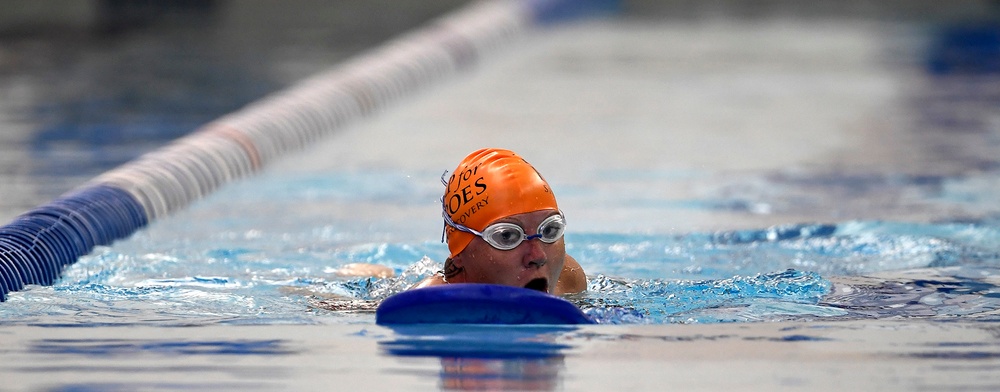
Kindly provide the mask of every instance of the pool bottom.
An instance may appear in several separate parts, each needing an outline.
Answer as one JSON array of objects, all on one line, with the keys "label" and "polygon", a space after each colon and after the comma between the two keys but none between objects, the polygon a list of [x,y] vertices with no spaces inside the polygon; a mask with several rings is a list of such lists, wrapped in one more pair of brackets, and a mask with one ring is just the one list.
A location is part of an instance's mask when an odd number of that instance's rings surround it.
[{"label": "pool bottom", "polygon": [[[619,390],[711,390],[734,389],[781,390],[876,390],[884,387],[902,390],[994,390],[1000,385],[995,375],[1000,351],[995,335],[996,323],[936,322],[922,319],[807,323],[793,322],[695,325],[546,327],[536,328],[489,327],[456,329],[445,327],[398,331],[372,325],[205,326],[188,328],[134,326],[115,328],[51,328],[20,326],[0,327],[0,335],[5,336],[7,366],[0,370],[0,377],[23,390],[66,391],[75,390],[315,390],[334,387],[348,391],[376,387],[388,390],[442,389]],[[477,350],[446,350],[458,341]]]}]

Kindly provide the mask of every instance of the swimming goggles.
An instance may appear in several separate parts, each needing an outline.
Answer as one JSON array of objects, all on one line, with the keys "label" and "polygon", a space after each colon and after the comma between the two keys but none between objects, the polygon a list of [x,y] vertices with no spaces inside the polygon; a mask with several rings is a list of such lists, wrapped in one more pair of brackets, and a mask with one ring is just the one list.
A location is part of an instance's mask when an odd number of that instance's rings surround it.
[{"label": "swimming goggles", "polygon": [[[457,223],[452,220],[446,210],[443,197],[441,198],[442,214],[446,227],[450,226],[460,231],[470,233],[480,237],[490,245],[499,250],[511,250],[517,247],[524,241],[536,238],[545,243],[554,243],[564,235],[566,225],[564,216],[562,212],[548,217],[540,223],[535,234],[530,236],[526,235],[524,229],[517,224],[506,222],[495,223],[487,227],[481,232]],[[449,172],[445,170],[441,177],[441,182],[447,187],[448,182],[445,178]],[[445,242],[447,232],[443,229],[441,242]]]},{"label": "swimming goggles", "polygon": [[522,227],[516,224],[508,222],[499,222],[488,226],[481,232],[475,230],[460,224],[455,223],[447,214],[443,214],[446,224],[458,230],[477,235],[494,248],[505,251],[514,249],[520,245],[523,241],[537,239],[545,243],[553,243],[562,238],[565,232],[566,225],[563,213],[559,213],[548,217],[540,223],[535,234],[528,236]]}]

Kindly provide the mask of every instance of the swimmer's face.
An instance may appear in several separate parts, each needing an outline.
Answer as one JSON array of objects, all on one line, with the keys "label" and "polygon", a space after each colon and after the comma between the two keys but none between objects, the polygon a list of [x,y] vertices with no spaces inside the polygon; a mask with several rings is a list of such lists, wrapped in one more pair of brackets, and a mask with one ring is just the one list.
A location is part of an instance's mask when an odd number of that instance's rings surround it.
[{"label": "swimmer's face", "polygon": [[[448,280],[457,283],[487,283],[521,287],[553,293],[563,267],[566,255],[564,237],[550,244],[534,239],[523,241],[516,248],[509,250],[500,250],[493,247],[481,238],[477,237],[452,260],[455,269],[460,271]],[[521,226],[527,236],[534,235],[542,221],[559,212],[551,210],[543,210],[504,217],[490,223],[509,222]]]}]

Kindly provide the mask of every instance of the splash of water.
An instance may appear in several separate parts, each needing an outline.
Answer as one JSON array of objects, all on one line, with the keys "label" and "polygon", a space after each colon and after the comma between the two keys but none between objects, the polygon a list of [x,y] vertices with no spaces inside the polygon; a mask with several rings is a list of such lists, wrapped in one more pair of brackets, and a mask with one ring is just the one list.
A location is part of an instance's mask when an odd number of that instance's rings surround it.
[{"label": "splash of water", "polygon": [[[567,235],[568,250],[588,270],[590,283],[587,293],[568,297],[598,322],[615,324],[743,322],[826,318],[917,317],[995,317],[1000,306],[1000,230],[991,222],[960,222],[928,224],[881,222],[846,222],[834,225],[792,225],[753,230],[668,236],[582,233]],[[364,240],[356,235],[334,236],[329,230],[307,227],[298,232],[256,230],[173,241],[153,240],[154,232],[143,232],[110,248],[101,248],[66,270],[64,277],[52,287],[32,287],[13,296],[0,310],[3,322],[50,324],[151,324],[372,322],[371,312],[380,300],[404,290],[440,269],[444,247],[437,242],[403,243]],[[395,273],[392,278],[361,278],[337,275],[341,265],[362,262],[390,267]],[[314,306],[321,301],[340,301],[336,307]]]}]

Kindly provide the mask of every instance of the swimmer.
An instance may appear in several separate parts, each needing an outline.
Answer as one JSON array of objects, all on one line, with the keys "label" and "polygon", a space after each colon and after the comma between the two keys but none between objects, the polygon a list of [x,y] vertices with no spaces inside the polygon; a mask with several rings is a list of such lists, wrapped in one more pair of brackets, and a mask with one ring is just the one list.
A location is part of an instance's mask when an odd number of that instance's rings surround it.
[{"label": "swimmer", "polygon": [[444,225],[443,241],[447,242],[450,253],[444,264],[444,269],[416,284],[413,288],[417,288],[454,283],[488,283],[528,288],[557,295],[576,293],[586,290],[587,283],[584,271],[574,258],[566,254],[563,235],[566,227],[566,218],[558,207],[555,196],[545,180],[527,161],[509,150],[489,148],[476,151],[465,158],[447,180],[442,175],[442,181],[446,187],[442,202]]}]

